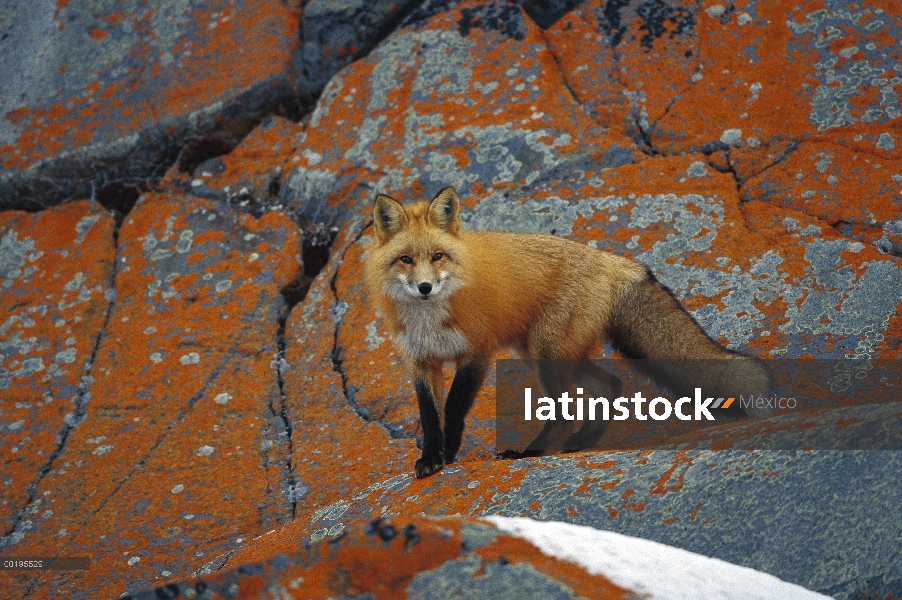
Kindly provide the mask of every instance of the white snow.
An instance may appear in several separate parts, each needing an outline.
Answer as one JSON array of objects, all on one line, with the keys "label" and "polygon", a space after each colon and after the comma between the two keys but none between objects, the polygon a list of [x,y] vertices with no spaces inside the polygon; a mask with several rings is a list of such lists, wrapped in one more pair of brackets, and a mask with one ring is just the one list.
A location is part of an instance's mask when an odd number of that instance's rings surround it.
[{"label": "white snow", "polygon": [[682,600],[690,597],[696,600],[771,600],[782,598],[796,600],[830,599],[829,597],[806,589],[768,574],[652,541],[588,527],[558,522],[542,522],[524,518],[489,516],[484,518],[503,531],[529,541],[547,555],[582,566],[589,573],[606,577],[617,585],[647,596],[653,600]]}]

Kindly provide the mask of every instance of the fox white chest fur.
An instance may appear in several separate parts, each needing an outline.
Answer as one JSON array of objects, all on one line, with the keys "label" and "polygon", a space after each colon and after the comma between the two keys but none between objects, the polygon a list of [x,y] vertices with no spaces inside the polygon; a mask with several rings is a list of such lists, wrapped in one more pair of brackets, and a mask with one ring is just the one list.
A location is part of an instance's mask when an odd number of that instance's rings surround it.
[{"label": "fox white chest fur", "polygon": [[466,354],[470,346],[461,331],[444,324],[448,317],[447,303],[437,298],[430,299],[413,299],[398,304],[399,317],[404,329],[397,335],[396,340],[407,355],[415,361],[432,358],[444,360],[450,360]]}]

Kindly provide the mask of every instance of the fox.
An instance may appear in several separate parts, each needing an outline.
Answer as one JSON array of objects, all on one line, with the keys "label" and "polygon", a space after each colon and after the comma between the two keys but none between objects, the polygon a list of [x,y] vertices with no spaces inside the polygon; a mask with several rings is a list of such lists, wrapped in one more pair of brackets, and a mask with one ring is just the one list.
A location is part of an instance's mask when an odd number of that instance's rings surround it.
[{"label": "fox", "polygon": [[[486,378],[494,354],[505,348],[532,362],[541,390],[551,397],[575,381],[594,381],[612,394],[621,391],[620,379],[590,361],[605,338],[628,358],[675,359],[734,359],[718,381],[764,391],[770,386],[768,370],[759,361],[729,349],[714,341],[645,266],[633,260],[552,235],[462,230],[460,199],[453,187],[445,187],[430,202],[421,199],[406,205],[383,193],[376,196],[373,207],[374,234],[363,269],[368,295],[397,349],[411,367],[423,436],[422,454],[413,467],[417,478],[428,477],[455,461],[462,440],[465,418]],[[577,432],[571,432],[572,422],[547,420],[544,429],[526,451],[547,447],[551,439],[568,451],[589,447],[601,434],[587,423]],[[675,390],[685,380],[686,374],[662,360],[653,375]],[[456,369],[447,397],[444,392],[443,365],[453,363]],[[752,409],[738,409],[739,416],[767,416]]]}]

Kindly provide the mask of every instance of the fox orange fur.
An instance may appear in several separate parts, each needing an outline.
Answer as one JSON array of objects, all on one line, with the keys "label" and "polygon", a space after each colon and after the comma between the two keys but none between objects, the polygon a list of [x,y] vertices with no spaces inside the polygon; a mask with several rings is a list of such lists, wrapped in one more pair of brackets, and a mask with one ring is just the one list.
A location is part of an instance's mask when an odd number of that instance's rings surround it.
[{"label": "fox orange fur", "polygon": [[[424,437],[423,454],[414,467],[417,478],[429,476],[454,460],[460,446],[466,414],[484,380],[494,353],[508,347],[524,358],[534,359],[541,387],[546,391],[563,389],[574,379],[585,376],[619,392],[620,380],[587,361],[564,361],[571,369],[547,368],[545,359],[587,359],[594,355],[602,338],[607,337],[628,356],[639,358],[741,358],[743,367],[730,375],[760,389],[767,384],[767,373],[754,361],[727,349],[711,339],[646,268],[635,261],[552,236],[461,230],[460,203],[454,188],[445,188],[429,203],[422,200],[406,207],[386,195],[377,196],[374,207],[375,242],[370,248],[365,268],[368,291],[396,345],[412,365]],[[587,446],[593,432],[581,431],[567,439],[566,450]],[[445,362],[455,362],[457,370],[446,400],[442,367]],[[663,373],[677,383],[681,373]],[[541,436],[550,436],[551,420]]]}]

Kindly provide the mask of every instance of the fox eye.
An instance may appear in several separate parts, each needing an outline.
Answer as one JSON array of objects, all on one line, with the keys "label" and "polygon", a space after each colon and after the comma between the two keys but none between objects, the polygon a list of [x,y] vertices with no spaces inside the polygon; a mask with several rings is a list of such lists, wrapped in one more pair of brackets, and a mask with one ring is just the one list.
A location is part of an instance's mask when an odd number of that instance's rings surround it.
[{"label": "fox eye", "polygon": [[432,261],[437,261],[442,259],[444,255],[440,252],[436,252],[432,257]]},{"label": "fox eye", "polygon": [[412,264],[413,260],[410,256],[406,255],[402,255],[400,258],[401,262],[405,264]]}]

